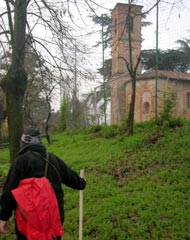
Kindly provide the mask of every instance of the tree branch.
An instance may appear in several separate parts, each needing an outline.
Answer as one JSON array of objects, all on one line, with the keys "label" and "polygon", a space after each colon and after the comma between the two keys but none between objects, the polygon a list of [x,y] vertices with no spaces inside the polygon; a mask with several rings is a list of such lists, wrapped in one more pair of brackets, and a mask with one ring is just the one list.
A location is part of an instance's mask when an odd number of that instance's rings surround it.
[{"label": "tree branch", "polygon": [[7,31],[0,32],[0,35],[6,34],[4,35],[9,34],[10,34],[10,31],[7,30]]},{"label": "tree branch", "polygon": [[11,41],[12,46],[14,43],[14,39],[13,28],[13,24],[12,20],[11,11],[9,4],[9,0],[5,0],[7,8],[8,19],[10,31]]},{"label": "tree branch", "polygon": [[127,61],[124,57],[120,56],[118,58],[123,60],[125,62],[127,69],[128,70],[131,75],[132,73],[132,69],[130,69],[129,63]]}]

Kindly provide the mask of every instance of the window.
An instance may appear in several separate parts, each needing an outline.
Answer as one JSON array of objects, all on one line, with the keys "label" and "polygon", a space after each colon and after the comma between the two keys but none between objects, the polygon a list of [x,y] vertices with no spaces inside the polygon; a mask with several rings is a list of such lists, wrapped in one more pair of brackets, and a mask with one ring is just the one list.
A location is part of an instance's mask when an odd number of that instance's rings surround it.
[{"label": "window", "polygon": [[132,34],[133,30],[133,17],[129,15],[128,14],[126,21],[126,29],[128,33],[130,31]]},{"label": "window", "polygon": [[144,114],[148,114],[149,112],[150,106],[149,102],[145,102],[143,105],[143,112]]},{"label": "window", "polygon": [[117,18],[115,18],[114,27],[114,32],[116,35],[117,31]]},{"label": "window", "polygon": [[190,109],[190,93],[189,91],[186,95],[186,103],[187,109]]}]

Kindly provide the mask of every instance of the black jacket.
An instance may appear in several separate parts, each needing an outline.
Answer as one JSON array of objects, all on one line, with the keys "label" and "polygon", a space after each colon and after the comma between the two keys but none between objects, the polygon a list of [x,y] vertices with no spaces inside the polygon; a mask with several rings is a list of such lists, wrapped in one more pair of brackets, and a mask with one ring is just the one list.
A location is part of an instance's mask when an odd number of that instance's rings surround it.
[{"label": "black jacket", "polygon": [[[11,190],[17,187],[20,180],[27,178],[34,177],[40,177],[44,176],[46,159],[46,149],[44,145],[38,145],[40,144],[33,145],[29,144],[24,147],[19,153],[19,155],[13,163],[9,170],[7,178],[4,185],[2,194],[1,199],[1,207],[0,218],[5,221],[9,219],[12,215],[12,211],[16,209],[16,203],[11,192]],[[79,176],[76,172],[71,169],[59,158],[53,154],[49,153],[49,160],[47,177],[52,185],[55,192],[57,198],[62,222],[64,221],[64,214],[63,199],[64,195],[61,184],[65,184],[65,185],[74,189],[81,190],[85,188],[86,184],[85,180]]]}]

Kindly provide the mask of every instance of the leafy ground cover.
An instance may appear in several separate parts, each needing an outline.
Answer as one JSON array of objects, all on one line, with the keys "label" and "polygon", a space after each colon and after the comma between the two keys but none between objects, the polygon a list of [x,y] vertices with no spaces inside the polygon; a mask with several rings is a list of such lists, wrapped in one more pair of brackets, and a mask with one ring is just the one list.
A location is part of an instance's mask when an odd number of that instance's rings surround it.
[{"label": "leafy ground cover", "polygon": [[[190,239],[190,153],[190,123],[186,121],[183,126],[171,128],[167,126],[163,127],[157,127],[153,122],[147,122],[135,125],[134,135],[130,136],[119,134],[116,126],[89,129],[89,131],[73,132],[68,132],[52,135],[52,144],[48,146],[48,150],[55,153],[59,156],[70,166],[78,172],[83,168],[85,169],[85,177],[87,180],[87,187],[84,191],[84,207],[83,240],[123,240],[127,239],[136,240],[151,240],[164,239],[181,240]],[[64,186],[65,198],[65,233],[64,240],[73,240],[78,239],[79,192],[68,188]],[[7,164],[8,150],[0,151],[0,169],[1,179],[6,174],[8,163]],[[7,237],[0,235],[0,239],[13,239],[13,235]]]}]

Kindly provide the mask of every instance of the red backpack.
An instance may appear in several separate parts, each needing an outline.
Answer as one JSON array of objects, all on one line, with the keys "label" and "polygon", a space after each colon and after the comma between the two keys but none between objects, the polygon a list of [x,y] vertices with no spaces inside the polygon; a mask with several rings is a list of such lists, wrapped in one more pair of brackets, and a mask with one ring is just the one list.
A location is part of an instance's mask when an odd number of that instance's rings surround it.
[{"label": "red backpack", "polygon": [[[19,231],[30,240],[52,240],[59,236],[63,236],[64,232],[61,221],[60,216],[57,199],[54,191],[49,181],[46,177],[47,176],[49,161],[49,154],[47,154],[47,159],[43,158],[46,162],[45,167],[44,177],[38,178],[34,177],[24,179],[19,182],[19,186],[11,191],[17,203],[16,214],[16,223]],[[43,157],[37,153],[34,154]]]}]

